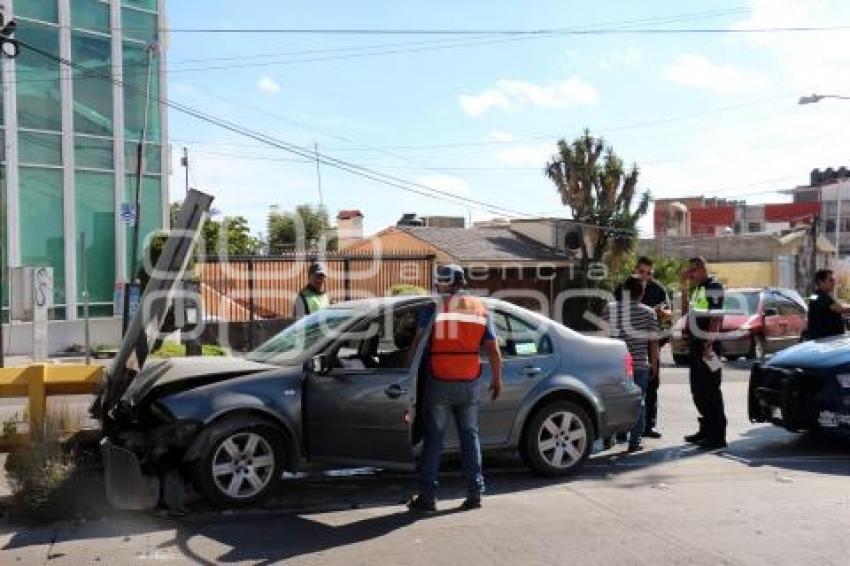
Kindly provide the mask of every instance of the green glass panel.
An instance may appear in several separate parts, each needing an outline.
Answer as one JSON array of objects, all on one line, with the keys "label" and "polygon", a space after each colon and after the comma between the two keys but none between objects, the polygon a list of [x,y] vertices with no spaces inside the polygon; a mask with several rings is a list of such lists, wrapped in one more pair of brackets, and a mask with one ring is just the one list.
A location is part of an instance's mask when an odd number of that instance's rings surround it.
[{"label": "green glass panel", "polygon": [[58,23],[58,4],[57,0],[16,0],[14,3],[14,14],[16,18],[27,17],[53,23]]},{"label": "green glass panel", "polygon": [[58,170],[29,167],[21,167],[19,171],[20,205],[20,241],[22,266],[52,266],[54,275],[54,304],[61,304],[65,303],[64,288],[64,236],[62,172]]},{"label": "green glass panel", "polygon": [[70,0],[71,4],[71,19],[72,27],[84,29],[106,33],[110,33],[110,12],[109,3],[103,0]]},{"label": "green glass panel", "polygon": [[148,91],[148,54],[144,46],[134,43],[124,42],[124,50],[123,63],[125,68],[124,83],[125,137],[129,140],[140,140],[142,126],[145,121],[146,109],[147,105],[147,126],[146,139],[150,141],[160,141],[160,116],[161,106],[159,100],[160,93],[159,82],[159,59],[155,52],[151,54],[150,63],[150,82]]},{"label": "green glass panel", "polygon": [[83,259],[80,253],[82,238],[81,233],[85,233],[85,263],[90,302],[104,302],[112,300],[115,278],[114,177],[110,174],[78,171],[75,175],[77,250],[77,266],[79,299],[83,298],[84,284]]},{"label": "green glass panel", "polygon": [[124,38],[148,43],[156,40],[158,36],[158,15],[132,9],[124,8],[122,11],[122,29],[124,34]]},{"label": "green glass panel", "polygon": [[95,138],[84,136],[75,136],[75,163],[77,168],[114,169],[113,139],[109,138]]},{"label": "green glass panel", "polygon": [[[157,175],[161,174],[161,145],[152,143],[145,143],[145,173]],[[138,142],[127,142],[125,145],[125,165],[126,171],[134,173],[137,170]]]},{"label": "green glass panel", "polygon": [[62,165],[61,134],[55,134],[25,131],[19,131],[18,135],[19,143],[19,162],[26,165],[51,165],[58,166]]},{"label": "green glass panel", "polygon": [[[145,175],[142,179],[140,199],[141,205],[141,212],[137,261],[137,266],[142,265],[142,258],[150,235],[162,229],[161,178]],[[135,203],[136,176],[127,175],[125,185],[125,203]],[[129,266],[131,255],[133,228],[131,224],[127,229],[127,261]]]},{"label": "green glass panel", "polygon": [[[62,130],[61,109],[61,95],[59,75],[59,64],[40,54],[23,48],[16,60],[18,120],[19,127],[58,131]],[[59,56],[59,34],[57,28],[19,20],[17,26],[16,37],[44,51]]]},{"label": "green glass panel", "polygon": [[113,107],[111,69],[111,44],[108,38],[77,32],[72,34],[72,58],[75,64],[84,68],[74,67],[74,129],[78,132],[96,135],[113,135]]},{"label": "green glass panel", "polygon": [[157,11],[157,0],[123,0],[122,5],[125,6],[135,7],[139,8],[153,11]]},{"label": "green glass panel", "polygon": [[[0,266],[6,266],[8,255],[7,243],[8,241],[6,233],[7,228],[6,215],[6,168],[4,164],[0,166],[0,192],[5,197],[0,199]],[[8,292],[7,269],[0,269],[0,282],[2,282],[2,292],[0,292],[0,322],[8,322],[8,314],[6,310],[8,306]]]}]

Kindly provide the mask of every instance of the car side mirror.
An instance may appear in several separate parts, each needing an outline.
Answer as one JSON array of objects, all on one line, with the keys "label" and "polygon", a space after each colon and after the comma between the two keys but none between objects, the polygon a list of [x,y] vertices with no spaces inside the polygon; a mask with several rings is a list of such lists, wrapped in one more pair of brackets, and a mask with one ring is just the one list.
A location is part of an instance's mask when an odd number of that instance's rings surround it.
[{"label": "car side mirror", "polygon": [[310,363],[310,368],[312,372],[319,375],[323,375],[329,373],[331,368],[330,357],[324,354],[320,354],[311,358]]},{"label": "car side mirror", "polygon": [[777,309],[775,308],[770,307],[764,309],[764,316],[766,317],[777,316],[779,313]]}]

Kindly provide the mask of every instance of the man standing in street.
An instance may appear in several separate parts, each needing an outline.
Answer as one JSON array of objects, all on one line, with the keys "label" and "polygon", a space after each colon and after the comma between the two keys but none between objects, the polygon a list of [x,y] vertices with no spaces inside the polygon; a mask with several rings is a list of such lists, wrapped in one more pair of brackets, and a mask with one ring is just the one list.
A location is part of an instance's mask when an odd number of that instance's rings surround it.
[{"label": "man standing in street", "polygon": [[638,275],[631,275],[622,285],[618,300],[607,305],[603,313],[603,318],[609,325],[609,335],[624,340],[632,357],[634,368],[634,380],[644,394],[638,419],[629,434],[628,452],[632,453],[642,450],[641,438],[645,428],[646,405],[645,400],[652,367],[657,367],[658,353],[658,340],[659,328],[655,311],[640,301],[645,291],[644,282]]},{"label": "man standing in street", "polygon": [[816,294],[809,300],[808,322],[806,334],[807,338],[811,340],[840,335],[844,334],[845,330],[844,315],[850,313],[850,306],[840,304],[833,297],[836,286],[836,279],[833,271],[828,269],[817,270],[815,277]]},{"label": "man standing in street", "polygon": [[[640,256],[637,261],[633,274],[639,277],[643,283],[644,288],[641,303],[653,309],[660,327],[667,328],[671,322],[672,316],[667,291],[654,277],[652,260],[645,256]],[[643,432],[644,437],[657,439],[661,437],[661,433],[657,430],[658,396],[658,391],[660,383],[660,369],[659,358],[656,356],[656,362],[651,366],[649,380],[646,390],[646,411],[645,428]],[[662,348],[667,340],[663,337],[659,337],[658,348]],[[615,297],[619,298],[620,285],[615,293]]]},{"label": "man standing in street", "polygon": [[502,390],[501,367],[501,356],[492,320],[480,298],[461,292],[466,283],[463,269],[455,265],[439,267],[436,277],[436,286],[440,297],[436,304],[429,308],[423,308],[418,315],[417,330],[409,351],[414,356],[429,325],[431,329],[428,347],[427,371],[423,406],[425,425],[424,447],[420,463],[421,488],[419,494],[407,504],[411,511],[430,513],[436,511],[436,489],[444,436],[449,414],[453,415],[461,445],[463,465],[467,478],[467,496],[462,505],[463,510],[480,508],[484,485],[478,426],[478,417],[480,401],[479,378],[481,371],[480,351],[483,344],[488,357],[491,373],[490,391],[494,401]]},{"label": "man standing in street", "polygon": [[308,272],[308,283],[299,293],[295,300],[293,316],[296,320],[329,306],[329,301],[325,291],[325,285],[327,272],[323,264],[315,262],[310,265]]},{"label": "man standing in street", "polygon": [[[681,274],[682,302],[682,312],[686,319],[689,336],[690,364],[689,373],[692,396],[699,415],[699,429],[696,433],[685,437],[686,441],[706,450],[726,448],[726,420],[721,386],[722,376],[719,336],[722,325],[722,311],[724,303],[724,287],[709,275],[706,259],[699,257],[689,259],[688,266]],[[688,297],[688,287],[692,292]]]}]

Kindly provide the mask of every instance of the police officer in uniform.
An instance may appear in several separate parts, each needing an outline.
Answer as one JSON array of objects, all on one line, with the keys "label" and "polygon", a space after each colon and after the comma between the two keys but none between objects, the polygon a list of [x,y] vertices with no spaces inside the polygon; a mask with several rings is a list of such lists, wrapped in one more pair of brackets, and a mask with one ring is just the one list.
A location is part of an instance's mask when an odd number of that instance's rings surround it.
[{"label": "police officer in uniform", "polygon": [[816,272],[815,279],[816,293],[810,298],[808,315],[807,338],[811,340],[844,334],[845,326],[843,315],[850,313],[850,307],[838,303],[833,297],[836,285],[836,279],[832,270],[823,269]]},{"label": "police officer in uniform", "polygon": [[490,395],[494,401],[502,390],[501,367],[501,356],[492,320],[484,304],[479,298],[462,292],[465,282],[464,272],[458,265],[446,265],[438,269],[435,283],[440,296],[432,308],[423,308],[418,315],[417,331],[409,351],[416,352],[426,330],[431,327],[428,349],[428,369],[424,391],[425,440],[420,465],[421,486],[419,494],[408,503],[410,511],[429,513],[436,511],[436,488],[445,430],[450,413],[454,418],[461,447],[464,469],[467,476],[467,496],[461,507],[465,509],[480,508],[484,485],[478,428],[480,359],[479,355],[482,345],[488,357],[491,370]]},{"label": "police officer in uniform", "polygon": [[[722,378],[719,336],[722,324],[722,311],[724,303],[724,290],[722,284],[709,275],[706,260],[700,256],[689,259],[688,266],[682,273],[682,313],[687,316],[687,324],[690,336],[689,344],[690,354],[690,384],[693,400],[699,414],[699,429],[697,433],[686,436],[686,441],[706,450],[726,448],[726,420],[721,386]],[[687,290],[689,285],[691,293],[689,298]]]},{"label": "police officer in uniform", "polygon": [[308,283],[299,293],[295,300],[293,316],[296,320],[329,306],[329,300],[325,291],[325,285],[327,273],[325,266],[321,263],[315,262],[310,265],[308,272]]}]

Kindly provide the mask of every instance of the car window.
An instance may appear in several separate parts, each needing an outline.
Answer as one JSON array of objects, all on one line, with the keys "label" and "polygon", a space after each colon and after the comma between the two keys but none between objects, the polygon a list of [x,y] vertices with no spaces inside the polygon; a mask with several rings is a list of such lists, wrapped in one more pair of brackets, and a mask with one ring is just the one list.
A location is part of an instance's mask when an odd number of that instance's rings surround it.
[{"label": "car window", "polygon": [[498,340],[503,356],[509,358],[534,356],[551,354],[553,350],[551,339],[544,331],[527,321],[511,314],[496,311],[493,316]]},{"label": "car window", "polygon": [[348,323],[353,321],[358,312],[354,309],[335,308],[322,310],[307,316],[295,322],[248,354],[246,358],[250,360],[271,363],[279,363],[294,360],[312,351],[326,341],[335,337],[338,329]]},{"label": "car window", "polygon": [[790,299],[779,295],[777,299],[780,315],[787,316],[803,316],[806,314],[803,308]]},{"label": "car window", "polygon": [[334,356],[334,368],[344,371],[385,370],[402,370],[410,368],[408,353],[416,330],[416,317],[414,308],[398,309],[388,316],[385,314],[355,327],[347,338],[340,341]]}]

